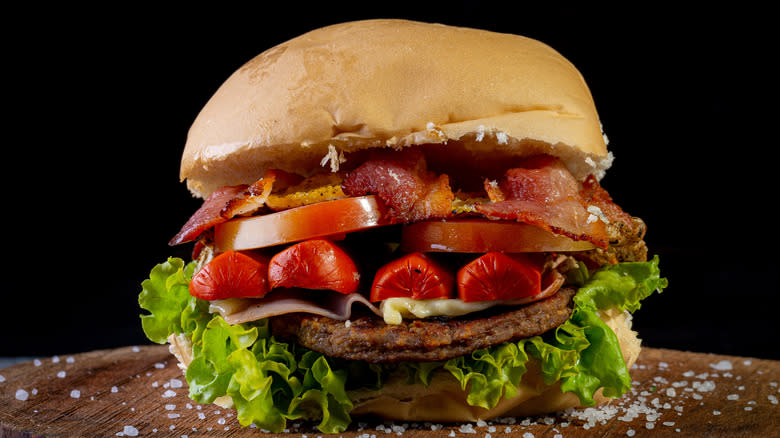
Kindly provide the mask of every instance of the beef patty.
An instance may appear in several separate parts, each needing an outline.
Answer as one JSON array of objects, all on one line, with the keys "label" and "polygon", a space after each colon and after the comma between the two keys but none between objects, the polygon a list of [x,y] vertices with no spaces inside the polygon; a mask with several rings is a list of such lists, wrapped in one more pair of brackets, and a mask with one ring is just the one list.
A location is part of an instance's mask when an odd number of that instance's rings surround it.
[{"label": "beef patty", "polygon": [[389,325],[375,315],[361,317],[351,321],[349,325],[342,321],[316,315],[297,313],[273,317],[270,322],[272,332],[275,336],[292,340],[307,348],[334,357],[376,363],[392,363],[404,361],[440,361],[468,354],[476,350],[505,342],[529,337],[541,334],[560,325],[568,319],[572,311],[571,300],[575,293],[574,288],[562,288],[558,293],[547,299],[518,308],[488,315],[481,313],[455,319],[406,320],[400,325]]}]

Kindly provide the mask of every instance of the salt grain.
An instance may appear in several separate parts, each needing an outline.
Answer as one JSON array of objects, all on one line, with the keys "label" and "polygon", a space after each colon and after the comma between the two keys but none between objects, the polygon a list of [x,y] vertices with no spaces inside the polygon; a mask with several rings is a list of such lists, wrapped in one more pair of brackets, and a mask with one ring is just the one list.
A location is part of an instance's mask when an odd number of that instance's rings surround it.
[{"label": "salt grain", "polygon": [[713,415],[717,415],[716,416],[721,414],[721,412],[717,410],[714,410],[713,413]]},{"label": "salt grain", "polygon": [[774,395],[769,395],[768,398],[769,401],[773,404],[777,405],[778,403],[778,398]]},{"label": "salt grain", "polygon": [[739,399],[739,395],[737,394],[731,394],[727,396],[728,401],[729,400],[737,400]]},{"label": "salt grain", "polygon": [[202,420],[206,418],[204,414],[201,412],[198,413],[198,418]]},{"label": "salt grain", "polygon": [[33,362],[34,366],[38,367],[42,365],[42,364],[41,360],[37,359],[34,359]]},{"label": "salt grain", "polygon": [[140,348],[137,346],[133,346],[132,349],[133,352],[140,352]]},{"label": "salt grain", "polygon": [[630,437],[634,436],[636,432],[632,429],[628,429],[626,433],[626,435]]},{"label": "salt grain", "polygon": [[171,413],[167,414],[167,417],[171,419],[178,418],[180,417],[180,414],[176,413]]},{"label": "salt grain", "polygon": [[16,390],[15,397],[17,400],[24,401],[28,400],[29,394],[28,392],[22,389]]},{"label": "salt grain", "polygon": [[116,393],[118,392],[118,388],[116,386],[112,386],[110,390],[112,393]]},{"label": "salt grain", "polygon": [[124,426],[123,433],[127,436],[138,436],[138,431],[135,427],[131,426]]},{"label": "salt grain", "polygon": [[66,358],[66,362],[69,363],[74,363],[75,361],[74,357],[72,356],[70,356]]},{"label": "salt grain", "polygon": [[52,357],[52,362],[54,363],[58,363],[60,362],[60,358],[56,355]]},{"label": "salt grain", "polygon": [[525,432],[523,435],[523,438],[534,438],[534,436],[533,434],[529,432]]},{"label": "salt grain", "polygon": [[166,404],[165,407],[166,410],[175,410],[176,406],[175,404]]},{"label": "salt grain", "polygon": [[156,369],[161,369],[165,368],[165,365],[162,363],[155,363],[154,366]]},{"label": "salt grain", "polygon": [[70,394],[70,397],[76,399],[80,398],[81,393],[80,392],[79,390],[72,390]]},{"label": "salt grain", "polygon": [[733,366],[731,362],[727,360],[723,360],[715,364],[710,364],[709,366],[714,369],[720,371],[725,371],[732,370]]},{"label": "salt grain", "polygon": [[64,371],[60,371],[57,373],[57,377],[60,378],[65,378],[66,376],[66,372]]},{"label": "salt grain", "polygon": [[183,387],[183,383],[181,380],[177,379],[173,378],[175,379],[171,379],[169,383],[171,388],[179,388]]},{"label": "salt grain", "polygon": [[165,398],[170,398],[176,396],[176,392],[175,392],[171,390],[167,390],[163,393],[162,397]]},{"label": "salt grain", "polygon": [[5,377],[2,375],[0,375],[0,383],[2,383],[6,381]]}]

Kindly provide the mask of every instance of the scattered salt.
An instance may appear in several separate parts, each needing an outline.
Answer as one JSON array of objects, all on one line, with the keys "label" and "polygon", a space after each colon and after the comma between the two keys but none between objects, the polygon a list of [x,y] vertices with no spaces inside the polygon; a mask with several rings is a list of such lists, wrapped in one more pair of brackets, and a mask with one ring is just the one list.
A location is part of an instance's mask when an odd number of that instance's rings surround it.
[{"label": "scattered salt", "polygon": [[140,348],[137,346],[133,346],[132,349],[133,352],[140,352]]},{"label": "scattered salt", "polygon": [[743,363],[744,365],[749,366],[753,363],[752,362],[751,360],[745,360]]},{"label": "scattered salt", "polygon": [[66,372],[64,371],[60,371],[57,373],[57,377],[60,378],[65,378],[66,376]]},{"label": "scattered salt", "polygon": [[768,398],[769,401],[773,404],[777,405],[778,403],[778,398],[774,395],[769,395]]},{"label": "scattered salt", "polygon": [[476,432],[472,424],[468,423],[460,426],[459,431],[461,433],[475,434]]},{"label": "scattered salt", "polygon": [[173,378],[174,379],[171,379],[169,383],[171,388],[181,388],[183,387],[183,383],[181,380]]},{"label": "scattered salt", "polygon": [[138,431],[135,427],[131,426],[124,426],[123,431],[124,435],[129,436],[138,436]]},{"label": "scattered salt", "polygon": [[533,434],[529,432],[525,432],[523,435],[523,438],[534,438],[534,436]]},{"label": "scattered salt", "polygon": [[630,437],[634,436],[636,432],[632,429],[628,429],[626,433],[626,435]]},{"label": "scattered salt", "polygon": [[167,414],[167,417],[172,419],[181,417],[180,416],[180,414],[176,413],[171,413]]},{"label": "scattered salt", "polygon": [[33,362],[34,366],[38,367],[42,365],[42,363],[40,359],[34,359]]},{"label": "scattered salt", "polygon": [[709,366],[714,369],[719,371],[723,371],[732,370],[733,366],[731,362],[727,360],[723,360],[715,364],[710,364]]},{"label": "scattered salt", "polygon": [[751,406],[747,406],[743,409],[746,411],[751,411],[753,408]]},{"label": "scattered salt", "polygon": [[22,389],[20,389],[16,391],[15,396],[16,399],[21,401],[25,401],[27,400],[29,396],[28,392]]},{"label": "scattered salt", "polygon": [[74,363],[75,361],[74,357],[72,356],[70,356],[66,358],[66,362],[69,363]]},{"label": "scattered salt", "polygon": [[205,416],[206,415],[201,412],[198,413],[198,418],[202,420],[206,418]]},{"label": "scattered salt", "polygon": [[716,416],[721,414],[721,412],[717,410],[714,410],[713,413],[713,415],[717,415]]},{"label": "scattered salt", "polygon": [[81,393],[80,392],[79,390],[72,390],[70,394],[70,397],[76,399],[80,398]]},{"label": "scattered salt", "polygon": [[166,404],[165,407],[166,410],[175,410],[176,406],[175,404]]},{"label": "scattered salt", "polygon": [[163,394],[162,397],[165,398],[170,398],[176,396],[176,394],[174,391],[170,390],[166,390]]},{"label": "scattered salt", "polygon": [[2,375],[0,375],[0,383],[5,382],[6,380],[4,376]]},{"label": "scattered salt", "polygon": [[165,368],[165,365],[162,363],[155,363],[154,366],[156,369],[161,369]]},{"label": "scattered salt", "polygon": [[737,394],[731,394],[727,396],[728,401],[729,400],[737,400],[739,399],[739,395]]},{"label": "scattered salt", "polygon": [[225,424],[226,420],[223,418],[219,418],[217,421],[218,424],[223,425]]},{"label": "scattered salt", "polygon": [[117,393],[118,392],[118,388],[116,386],[112,386],[110,391],[113,393]]},{"label": "scattered salt", "polygon": [[59,356],[56,356],[56,355],[52,357],[52,362],[55,363],[59,363],[60,361],[60,360]]}]

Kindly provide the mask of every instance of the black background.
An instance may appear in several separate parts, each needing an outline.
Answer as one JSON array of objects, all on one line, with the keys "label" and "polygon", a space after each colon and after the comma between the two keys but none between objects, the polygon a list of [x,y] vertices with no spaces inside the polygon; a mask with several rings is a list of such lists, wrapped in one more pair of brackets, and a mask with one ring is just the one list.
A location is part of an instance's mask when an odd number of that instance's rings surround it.
[{"label": "black background", "polygon": [[625,210],[646,220],[650,228],[646,239],[671,284],[664,293],[648,299],[633,320],[647,346],[780,359],[776,298],[778,293],[777,182],[773,153],[777,148],[773,56],[772,26],[766,26],[768,11],[727,8],[687,11],[661,4],[622,9],[559,5],[555,7],[501,2],[451,2],[442,3],[329,4],[315,7],[293,2],[272,6],[188,7],[173,11],[154,8],[69,9],[8,13],[7,24],[19,24],[15,31],[4,30],[5,121],[3,138],[4,244],[0,356],[61,354],[147,343],[140,328],[137,294],[150,269],[170,255],[187,256],[188,248],[169,248],[166,243],[199,205],[178,180],[178,164],[188,128],[209,97],[232,72],[261,51],[311,29],[332,23],[367,18],[406,18],[523,34],[546,42],[576,64],[589,84],[616,159],[602,184]]}]

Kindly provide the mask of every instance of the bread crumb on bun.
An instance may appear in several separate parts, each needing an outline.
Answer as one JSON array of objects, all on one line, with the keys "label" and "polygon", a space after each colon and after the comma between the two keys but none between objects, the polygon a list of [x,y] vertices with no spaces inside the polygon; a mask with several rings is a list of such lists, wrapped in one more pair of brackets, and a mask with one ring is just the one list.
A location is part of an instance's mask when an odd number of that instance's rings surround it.
[{"label": "bread crumb on bun", "polygon": [[220,186],[253,183],[270,167],[306,175],[322,170],[323,157],[371,148],[395,148],[425,144],[444,144],[481,154],[498,153],[521,156],[544,152],[562,158],[574,176],[581,179],[593,172],[599,178],[612,162],[589,89],[578,70],[557,51],[538,41],[521,36],[474,29],[393,19],[381,19],[343,23],[314,30],[263,52],[232,74],[203,108],[189,131],[179,174],[194,196],[205,198]]}]

